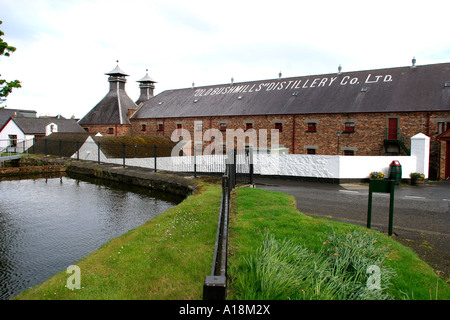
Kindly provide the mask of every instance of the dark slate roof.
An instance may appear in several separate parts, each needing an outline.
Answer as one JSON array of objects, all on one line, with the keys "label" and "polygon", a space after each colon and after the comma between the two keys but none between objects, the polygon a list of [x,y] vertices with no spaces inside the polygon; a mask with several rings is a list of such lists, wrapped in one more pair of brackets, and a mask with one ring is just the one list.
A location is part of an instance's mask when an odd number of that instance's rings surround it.
[{"label": "dark slate roof", "polygon": [[112,90],[92,109],[79,121],[79,125],[108,124],[130,124],[128,116],[128,109],[137,109],[137,105],[129,97],[124,89],[119,89],[117,90]]},{"label": "dark slate roof", "polygon": [[2,128],[10,118],[14,116],[21,117],[36,117],[37,112],[32,110],[11,109],[7,108],[2,108],[4,109],[0,109],[0,128]]},{"label": "dark slate roof", "polygon": [[115,69],[105,74],[110,76],[108,80],[110,83],[110,89],[107,95],[92,109],[79,121],[79,125],[93,125],[130,124],[128,113],[128,109],[136,109],[137,105],[130,99],[125,90],[126,76],[129,76],[121,70],[117,64]]},{"label": "dark slate roof", "polygon": [[164,91],[147,101],[132,117],[133,119],[152,118],[257,115],[356,113],[375,112],[397,112],[450,110],[450,86],[444,84],[450,81],[450,63],[409,67],[403,67],[307,76],[256,81],[191,88]]},{"label": "dark slate roof", "polygon": [[76,121],[71,119],[45,118],[34,118],[22,117],[12,118],[12,119],[21,130],[26,134],[44,135],[46,126],[52,123],[56,124],[58,127],[58,132],[86,132]]}]

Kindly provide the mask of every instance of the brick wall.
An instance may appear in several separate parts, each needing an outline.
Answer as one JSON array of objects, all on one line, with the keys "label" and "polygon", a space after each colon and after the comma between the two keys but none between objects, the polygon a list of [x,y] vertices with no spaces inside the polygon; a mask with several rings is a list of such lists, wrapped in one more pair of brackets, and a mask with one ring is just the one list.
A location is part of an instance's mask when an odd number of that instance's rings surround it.
[{"label": "brick wall", "polygon": [[[203,136],[209,128],[220,128],[221,123],[225,123],[227,129],[245,129],[247,123],[251,123],[258,134],[260,129],[267,129],[267,145],[271,147],[270,130],[275,128],[275,124],[281,124],[282,130],[279,134],[279,143],[289,149],[289,153],[304,154],[312,151],[321,155],[330,155],[351,153],[355,155],[372,156],[387,155],[385,150],[384,141],[387,137],[388,118],[397,118],[400,131],[406,138],[406,146],[410,149],[410,138],[419,133],[423,133],[431,138],[430,155],[430,179],[438,176],[440,157],[439,146],[436,141],[438,122],[450,118],[450,111],[442,112],[376,113],[340,114],[280,115],[239,116],[227,117],[170,118],[166,119],[131,119],[130,135],[164,135],[170,137],[180,123],[182,128],[188,130],[193,140],[195,131],[200,129]],[[354,132],[346,132],[346,123],[354,123]],[[201,128],[194,127],[194,121],[201,121]],[[309,123],[315,123],[315,131],[311,130]],[[223,139],[226,143],[226,136],[224,131]],[[145,123],[145,131],[142,131],[143,125]],[[337,134],[338,130],[340,134],[339,139]],[[204,146],[210,143],[205,141]],[[400,155],[406,155],[402,151]]]},{"label": "brick wall", "polygon": [[[95,133],[99,133],[104,136],[124,136],[131,135],[131,125],[123,125],[111,124],[109,125],[105,124],[107,125],[85,125],[81,126],[86,130],[87,128],[87,132]],[[112,129],[112,131],[109,130]]]},{"label": "brick wall", "polygon": [[[387,125],[389,117],[398,118],[399,129],[406,137],[408,141],[414,134],[423,133],[430,136],[432,141],[437,136],[435,119],[450,116],[450,112],[429,115],[426,113],[379,113],[357,114],[341,114],[333,115],[327,114],[267,116],[202,117],[194,118],[146,119],[131,119],[131,135],[164,135],[170,137],[180,123],[182,128],[188,130],[193,138],[196,130],[200,130],[204,136],[206,129],[214,128],[219,129],[221,123],[225,123],[227,129],[245,129],[247,123],[251,123],[254,129],[259,133],[259,129],[267,129],[268,142],[270,146],[270,130],[275,128],[275,123],[280,123],[282,130],[279,134],[279,143],[290,149],[290,153],[306,154],[308,149],[315,149],[317,154],[337,154],[339,145],[339,153],[343,154],[344,150],[352,150],[355,155],[385,155],[384,142],[386,135]],[[344,130],[346,122],[354,123],[354,132],[348,132]],[[315,131],[308,130],[308,123],[316,123]],[[201,128],[194,128],[194,121],[200,121],[202,124]],[[145,131],[142,131],[142,124],[145,124]],[[337,134],[338,130],[341,134],[339,140]]]}]

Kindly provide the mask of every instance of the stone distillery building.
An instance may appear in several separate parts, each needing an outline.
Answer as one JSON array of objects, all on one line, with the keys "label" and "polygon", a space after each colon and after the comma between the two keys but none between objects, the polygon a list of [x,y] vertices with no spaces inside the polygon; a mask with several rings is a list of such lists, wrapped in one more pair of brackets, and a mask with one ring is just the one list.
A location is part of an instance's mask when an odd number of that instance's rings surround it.
[{"label": "stone distillery building", "polygon": [[[92,110],[79,123],[89,130],[97,130],[103,134],[120,134],[138,136],[176,136],[186,129],[193,139],[194,135],[203,137],[205,147],[209,142],[207,130],[213,128],[223,132],[223,143],[226,144],[226,129],[242,129],[249,137],[252,129],[258,133],[264,128],[267,132],[268,147],[271,147],[270,130],[278,130],[280,145],[295,154],[345,155],[349,156],[410,155],[410,138],[420,132],[430,137],[430,179],[447,179],[450,174],[449,155],[450,103],[450,63],[416,66],[414,58],[411,66],[350,72],[343,72],[340,67],[336,73],[223,84],[168,90],[153,97],[154,81],[148,77],[140,86],[151,87],[151,94],[141,95],[138,106],[130,101],[111,111],[111,115],[105,110],[96,114],[98,127],[88,123],[88,119],[95,119]],[[110,73],[111,95],[121,92],[125,74],[117,68]],[[117,127],[110,121],[114,111],[118,120]]]}]

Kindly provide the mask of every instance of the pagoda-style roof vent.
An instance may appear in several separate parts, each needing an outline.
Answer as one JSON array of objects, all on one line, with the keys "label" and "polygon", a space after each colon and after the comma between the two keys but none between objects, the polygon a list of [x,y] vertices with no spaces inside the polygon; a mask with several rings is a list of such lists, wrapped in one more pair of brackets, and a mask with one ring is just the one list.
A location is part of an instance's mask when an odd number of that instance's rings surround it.
[{"label": "pagoda-style roof vent", "polygon": [[[119,65],[117,65],[113,70],[107,73],[105,73],[105,75],[116,76],[130,76],[124,72],[120,69]],[[117,62],[118,64],[118,61]]]},{"label": "pagoda-style roof vent", "polygon": [[146,75],[142,78],[139,80],[137,80],[137,82],[142,83],[156,83],[156,81],[155,81],[150,77],[148,73],[148,69],[145,71],[147,71]]}]

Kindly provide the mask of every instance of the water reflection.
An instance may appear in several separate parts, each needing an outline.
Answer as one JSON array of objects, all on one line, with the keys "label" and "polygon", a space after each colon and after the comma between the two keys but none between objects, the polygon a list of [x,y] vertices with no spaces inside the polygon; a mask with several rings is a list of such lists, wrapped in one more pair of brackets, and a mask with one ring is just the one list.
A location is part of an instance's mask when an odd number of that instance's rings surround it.
[{"label": "water reflection", "polygon": [[103,180],[88,180],[79,176],[60,176],[35,179],[0,181],[0,299],[8,299],[29,287],[39,284],[98,248],[110,239],[118,236],[160,214],[181,201],[178,197],[157,193],[152,193],[145,189],[120,184],[110,183]]}]

